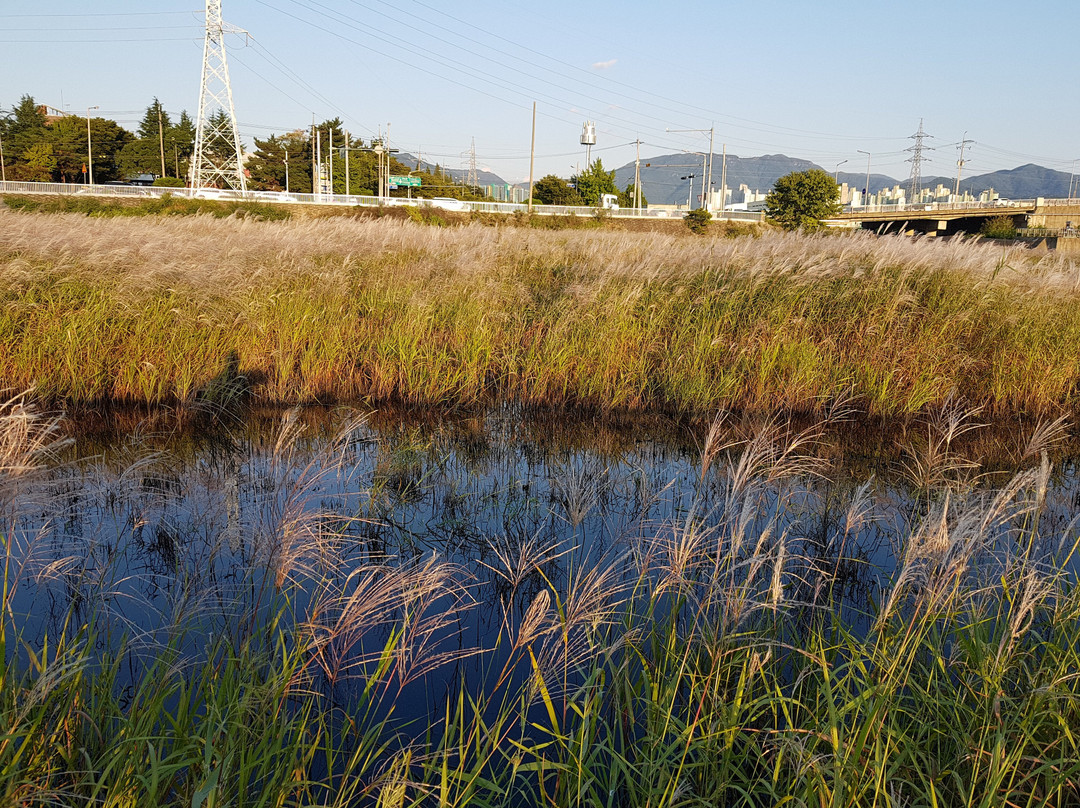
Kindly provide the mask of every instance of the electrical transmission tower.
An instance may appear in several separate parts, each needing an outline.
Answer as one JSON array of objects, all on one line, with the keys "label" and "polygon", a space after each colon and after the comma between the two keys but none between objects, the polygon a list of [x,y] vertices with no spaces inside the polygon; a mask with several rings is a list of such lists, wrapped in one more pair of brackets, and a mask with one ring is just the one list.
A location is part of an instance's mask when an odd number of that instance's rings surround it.
[{"label": "electrical transmission tower", "polygon": [[206,23],[202,69],[202,81],[196,128],[196,136],[190,171],[190,184],[192,188],[215,187],[219,181],[231,188],[246,192],[246,183],[242,168],[240,135],[237,124],[227,64],[224,37],[226,33],[247,33],[243,30],[223,24],[221,10],[222,0],[206,0]]},{"label": "electrical transmission tower", "polygon": [[470,188],[477,188],[479,185],[478,181],[475,142],[475,138],[472,138],[470,151],[469,154],[470,158],[467,183]]},{"label": "electrical transmission tower", "polygon": [[915,144],[904,151],[912,152],[912,157],[906,161],[912,164],[910,177],[911,189],[911,201],[916,202],[921,188],[921,166],[923,161],[930,162],[929,158],[923,157],[923,152],[934,149],[923,144],[924,139],[931,136],[923,131],[923,119],[920,119],[919,130],[908,138],[915,140]]}]

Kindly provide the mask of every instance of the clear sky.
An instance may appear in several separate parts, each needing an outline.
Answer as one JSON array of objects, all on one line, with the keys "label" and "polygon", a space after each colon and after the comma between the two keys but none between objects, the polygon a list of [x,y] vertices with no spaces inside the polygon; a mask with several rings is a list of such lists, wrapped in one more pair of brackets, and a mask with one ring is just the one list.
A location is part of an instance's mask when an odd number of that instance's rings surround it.
[{"label": "clear sky", "polygon": [[[1036,162],[1066,172],[1080,166],[1080,1],[1048,0],[1037,4],[1000,1],[775,0],[771,2],[555,0],[223,0],[224,20],[251,33],[228,37],[229,63],[239,124],[245,143],[338,115],[353,134],[367,138],[390,125],[391,145],[451,168],[464,167],[474,138],[478,164],[513,182],[528,178],[532,102],[537,101],[536,174],[568,175],[585,160],[579,138],[584,120],[595,120],[599,140],[593,151],[610,169],[634,160],[633,140],[641,138],[641,156],[708,149],[708,134],[666,131],[715,127],[715,150],[744,157],[780,153],[812,160],[828,170],[863,171],[870,151],[873,172],[908,176],[907,149],[922,117],[931,147],[922,175],[955,175],[958,142],[969,137],[965,176]],[[0,5],[0,107],[8,111],[24,95],[83,116],[91,104],[132,130],[155,95],[171,113],[198,110],[204,3],[199,0],[4,0]]]}]

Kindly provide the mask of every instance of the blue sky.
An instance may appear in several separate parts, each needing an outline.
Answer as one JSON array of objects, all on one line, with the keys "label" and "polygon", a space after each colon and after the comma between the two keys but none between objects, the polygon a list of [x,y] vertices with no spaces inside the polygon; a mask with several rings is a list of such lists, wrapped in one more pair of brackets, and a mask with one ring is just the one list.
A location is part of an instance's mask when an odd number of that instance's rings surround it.
[{"label": "blue sky", "polygon": [[[991,0],[980,2],[700,2],[663,3],[549,0],[525,3],[509,0],[224,0],[224,19],[252,34],[228,38],[230,67],[238,119],[245,142],[338,115],[353,133],[367,138],[389,124],[392,145],[450,167],[464,167],[474,138],[478,163],[513,182],[528,178],[532,101],[538,102],[536,177],[551,172],[567,177],[585,158],[578,140],[584,120],[596,121],[599,142],[593,152],[610,168],[632,161],[638,137],[642,156],[708,149],[708,134],[665,131],[715,127],[715,150],[744,157],[781,153],[813,160],[828,170],[863,172],[869,150],[873,171],[906,178],[909,140],[923,118],[931,147],[923,176],[955,174],[958,143],[965,135],[974,142],[966,154],[965,176],[1034,162],[1068,172],[1080,164],[1080,72],[1076,60],[1080,2],[1058,0],[1028,6]],[[198,109],[204,4],[198,0],[96,0],[5,0],[0,6],[0,108],[9,109],[27,92],[41,102],[82,115],[90,104],[132,129],[155,95],[170,112]]]}]

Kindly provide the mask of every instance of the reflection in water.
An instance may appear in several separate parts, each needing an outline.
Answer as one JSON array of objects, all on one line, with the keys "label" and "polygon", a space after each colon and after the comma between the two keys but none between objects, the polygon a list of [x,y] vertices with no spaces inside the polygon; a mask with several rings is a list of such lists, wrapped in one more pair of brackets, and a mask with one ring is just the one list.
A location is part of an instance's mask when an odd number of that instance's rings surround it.
[{"label": "reflection in water", "polygon": [[[854,454],[843,439],[875,430],[828,423],[799,426],[777,420],[726,422],[699,429],[660,419],[641,425],[567,421],[507,408],[442,421],[363,416],[339,409],[262,414],[234,424],[202,423],[180,431],[154,432],[152,419],[112,434],[86,428],[34,491],[16,501],[17,528],[32,550],[13,609],[25,616],[25,638],[40,641],[72,621],[88,621],[154,649],[175,640],[195,659],[213,636],[247,637],[287,594],[292,619],[311,636],[315,667],[340,697],[388,664],[413,705],[400,718],[425,717],[460,677],[481,682],[522,674],[505,669],[525,646],[536,648],[535,666],[565,673],[591,648],[587,638],[619,619],[621,603],[647,592],[652,614],[707,609],[713,631],[735,632],[761,610],[786,610],[793,624],[834,620],[862,632],[883,610],[902,608],[903,584],[927,589],[962,565],[974,580],[991,581],[1028,549],[1011,546],[1026,519],[1036,518],[1047,545],[1029,556],[1041,561],[1066,550],[1078,497],[1074,462],[1063,460],[1051,467],[1042,449],[1065,435],[1060,428],[1024,436],[1026,474],[991,474],[962,452],[978,448],[971,422],[957,411],[910,430],[907,443],[892,434]],[[884,447],[893,453],[873,477],[859,476]],[[395,632],[404,632],[393,660],[380,658]]]},{"label": "reflection in water", "polygon": [[[695,444],[687,428],[656,420],[637,432],[534,417],[507,408],[476,417],[424,422],[356,417],[340,410],[318,410],[170,433],[150,433],[143,422],[125,433],[85,433],[49,476],[46,500],[19,509],[19,532],[36,538],[37,558],[21,609],[36,618],[39,632],[90,607],[125,630],[153,639],[196,613],[206,631],[233,631],[232,617],[258,605],[269,590],[294,587],[304,608],[313,605],[312,581],[334,580],[339,588],[370,565],[425,565],[432,556],[461,573],[458,605],[471,598],[476,607],[463,612],[456,630],[481,645],[507,618],[510,592],[519,612],[543,590],[595,566],[632,579],[643,567],[661,569],[660,589],[727,555],[738,561],[728,582],[768,579],[769,597],[821,608],[830,597],[865,615],[878,606],[880,588],[925,532],[928,515],[945,520],[963,503],[994,500],[1004,476],[981,476],[983,468],[959,455],[956,447],[971,423],[943,419],[868,481],[837,462],[841,431],[816,424],[802,430],[782,422],[716,424]],[[1062,460],[1053,471],[1040,516],[1044,534],[1063,537],[1077,501],[1075,463]],[[855,456],[858,470],[869,452]]]}]

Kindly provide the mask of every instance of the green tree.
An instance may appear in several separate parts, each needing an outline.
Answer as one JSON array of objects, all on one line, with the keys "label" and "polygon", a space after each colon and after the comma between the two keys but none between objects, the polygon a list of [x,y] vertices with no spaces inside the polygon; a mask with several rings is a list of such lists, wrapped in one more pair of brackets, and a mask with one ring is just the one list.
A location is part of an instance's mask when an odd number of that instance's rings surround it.
[{"label": "green tree", "polygon": [[161,176],[161,165],[160,144],[156,138],[152,141],[147,139],[137,138],[125,145],[118,156],[118,167],[121,174],[126,177],[146,173]]},{"label": "green tree", "polygon": [[541,204],[579,206],[583,204],[582,199],[577,190],[565,180],[553,174],[549,174],[535,182],[533,188],[533,198]]},{"label": "green tree", "polygon": [[[621,208],[634,208],[635,204],[635,195],[636,191],[634,182],[629,182],[624,192],[620,193],[619,203]],[[642,189],[640,203],[643,208],[649,204],[643,190]]]},{"label": "green tree", "polygon": [[839,203],[840,189],[832,176],[819,168],[801,172],[794,172],[779,178],[766,198],[766,213],[768,218],[788,230],[814,231],[824,227],[823,220],[839,214],[841,207]]},{"label": "green tree", "polygon": [[57,163],[52,144],[45,142],[40,142],[31,146],[23,152],[21,165],[17,167],[17,178],[24,181],[43,182],[48,182],[52,180]]},{"label": "green tree", "polygon": [[[134,139],[133,135],[113,121],[108,119],[95,117],[90,119],[90,127],[92,139],[93,163],[93,176],[95,183],[107,182],[122,179],[123,175],[120,166],[120,156],[124,147]],[[82,124],[86,125],[86,119],[82,118]]]},{"label": "green tree", "polygon": [[619,194],[619,190],[615,184],[615,171],[605,171],[599,157],[586,170],[572,178],[572,182],[585,205],[596,207],[600,206],[602,194]]},{"label": "green tree", "polygon": [[[160,136],[171,128],[171,122],[168,114],[163,108],[157,96],[147,108],[136,132],[136,138],[160,144]],[[159,133],[159,123],[161,128]]]},{"label": "green tree", "polygon": [[[23,96],[1,122],[4,147],[6,168],[9,178],[27,179],[30,173],[40,175],[41,165],[36,165],[31,171],[26,164],[26,155],[33,146],[45,143],[49,137],[45,114],[31,95]],[[36,156],[40,157],[40,152],[35,152]]]},{"label": "green tree", "polygon": [[171,167],[171,171],[182,179],[188,175],[188,164],[194,148],[195,132],[195,124],[185,109],[181,114],[178,122],[167,131],[165,135],[166,161],[167,169]]}]

